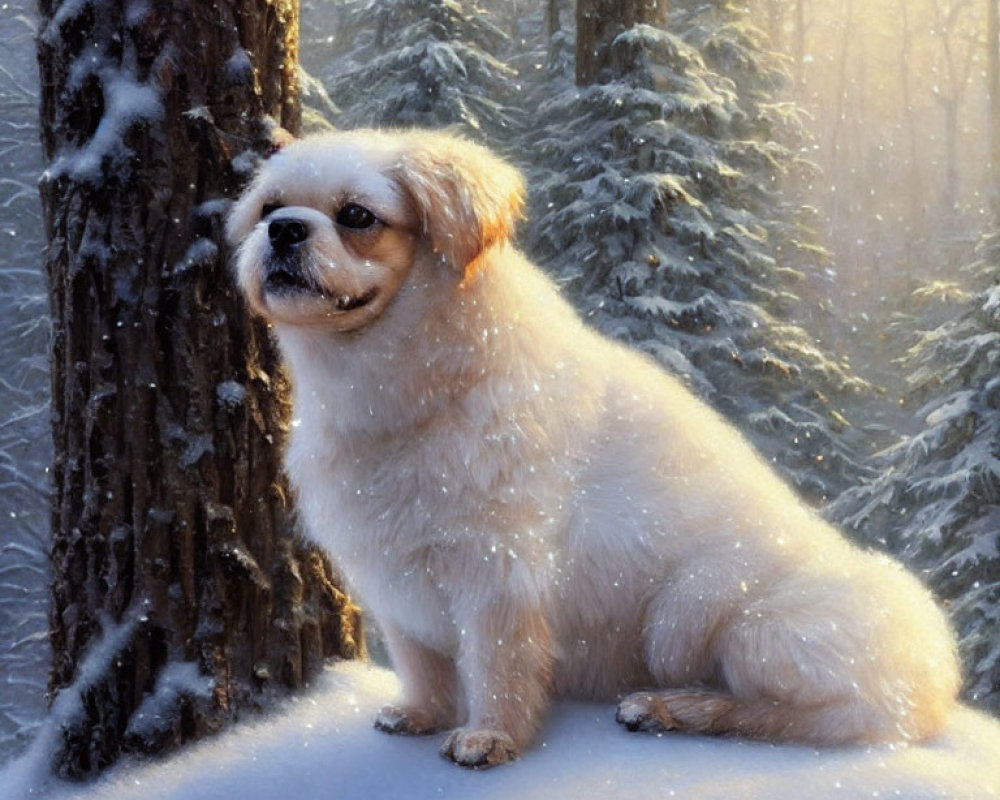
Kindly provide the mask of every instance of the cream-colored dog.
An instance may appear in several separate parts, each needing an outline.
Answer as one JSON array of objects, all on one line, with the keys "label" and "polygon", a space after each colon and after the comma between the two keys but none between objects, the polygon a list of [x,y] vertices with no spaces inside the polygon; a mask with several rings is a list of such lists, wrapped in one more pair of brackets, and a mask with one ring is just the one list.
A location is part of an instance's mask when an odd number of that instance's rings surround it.
[{"label": "cream-colored dog", "polygon": [[951,632],[926,591],[893,561],[855,549],[799,502],[734,429],[650,360],[586,328],[547,278],[510,245],[510,236],[524,193],[518,172],[478,146],[441,133],[354,131],[296,141],[267,161],[229,219],[229,237],[239,244],[237,279],[252,309],[272,323],[294,380],[294,421],[285,459],[308,534],[332,553],[380,624],[405,693],[401,705],[384,708],[375,724],[389,733],[421,734],[452,729],[441,752],[463,766],[490,766],[513,758],[531,742],[553,695],[620,700],[617,719],[631,730],[680,730],[832,744],[917,739],[940,730],[960,679]]}]

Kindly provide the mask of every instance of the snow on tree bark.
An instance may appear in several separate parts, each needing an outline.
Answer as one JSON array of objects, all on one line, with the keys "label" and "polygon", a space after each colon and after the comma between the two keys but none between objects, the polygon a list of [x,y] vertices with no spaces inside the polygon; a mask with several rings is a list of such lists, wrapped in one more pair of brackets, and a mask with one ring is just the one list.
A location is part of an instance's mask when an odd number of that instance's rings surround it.
[{"label": "snow on tree bark", "polygon": [[[298,687],[327,655],[353,656],[361,647],[357,610],[337,587],[325,559],[295,539],[278,455],[287,413],[282,375],[265,327],[249,320],[228,275],[222,217],[259,155],[270,147],[273,123],[297,129],[297,5],[290,0],[146,1],[42,0],[38,55],[42,78],[42,141],[49,166],[40,183],[49,245],[46,257],[53,325],[51,356],[54,469],[51,636],[55,654],[49,685],[55,693],[73,683],[84,653],[105,631],[131,624],[133,633],[106,661],[104,676],[83,682],[82,712],[66,727],[56,769],[69,777],[90,773],[112,762],[123,750],[148,751],[199,736],[242,709],[259,705],[269,686]],[[211,681],[210,693],[158,679],[176,662],[191,662]],[[155,722],[131,720],[138,708],[158,710]],[[149,700],[156,688],[163,703]]]}]

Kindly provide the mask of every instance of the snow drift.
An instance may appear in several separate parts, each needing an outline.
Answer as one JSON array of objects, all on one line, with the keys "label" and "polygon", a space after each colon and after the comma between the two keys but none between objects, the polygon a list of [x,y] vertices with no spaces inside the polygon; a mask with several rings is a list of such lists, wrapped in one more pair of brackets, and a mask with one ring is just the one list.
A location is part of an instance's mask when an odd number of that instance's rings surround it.
[{"label": "snow drift", "polygon": [[124,763],[96,782],[65,785],[45,776],[45,747],[36,747],[0,775],[0,798],[21,798],[44,795],[60,800],[101,798],[194,800],[352,798],[535,798],[584,800],[611,797],[710,799],[852,798],[867,797],[982,799],[1000,797],[1000,723],[963,707],[956,711],[944,736],[924,745],[827,749],[679,735],[649,736],[629,733],[615,723],[612,705],[561,702],[554,709],[536,747],[515,763],[486,772],[465,771],[437,756],[442,737],[411,738],[391,737],[373,730],[371,721],[377,709],[399,691],[392,672],[365,664],[340,663],[322,673],[311,692],[288,701],[279,710],[256,721],[235,726],[218,737],[158,762]]}]

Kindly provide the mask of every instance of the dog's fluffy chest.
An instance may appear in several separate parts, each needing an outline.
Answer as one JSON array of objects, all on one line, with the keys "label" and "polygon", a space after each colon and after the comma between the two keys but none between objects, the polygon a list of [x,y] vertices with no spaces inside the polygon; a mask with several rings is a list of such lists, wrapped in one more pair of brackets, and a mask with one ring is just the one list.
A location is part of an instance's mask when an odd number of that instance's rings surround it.
[{"label": "dog's fluffy chest", "polygon": [[290,440],[286,461],[309,535],[332,553],[378,618],[406,619],[415,637],[441,644],[453,635],[450,610],[455,586],[464,585],[469,568],[480,563],[488,567],[506,558],[531,569],[549,562],[565,528],[573,473],[563,468],[559,476],[540,474],[553,466],[530,464],[531,441],[517,419],[459,416],[442,417],[414,429],[389,435],[332,435],[319,417],[304,417]]},{"label": "dog's fluffy chest", "polygon": [[345,547],[378,550],[390,547],[397,553],[432,546],[445,546],[469,537],[521,551],[519,555],[529,555],[517,538],[508,541],[510,530],[525,531],[526,541],[543,536],[563,509],[573,475],[568,469],[554,485],[551,476],[542,481],[538,467],[520,460],[511,465],[511,452],[526,449],[517,441],[527,437],[514,423],[508,432],[497,431],[495,426],[484,426],[471,438],[468,420],[437,424],[434,430],[411,431],[382,437],[340,437],[333,440],[303,425],[294,434],[286,461],[313,534],[325,538],[316,528],[330,528],[334,541],[323,541],[336,552]]}]

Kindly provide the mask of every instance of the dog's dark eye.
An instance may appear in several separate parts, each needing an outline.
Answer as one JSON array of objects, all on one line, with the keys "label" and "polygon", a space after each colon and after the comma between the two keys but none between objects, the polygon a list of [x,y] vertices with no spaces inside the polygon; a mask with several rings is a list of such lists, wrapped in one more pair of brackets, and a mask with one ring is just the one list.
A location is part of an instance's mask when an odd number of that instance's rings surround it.
[{"label": "dog's dark eye", "polygon": [[335,219],[336,223],[342,226],[353,229],[363,229],[371,227],[377,220],[374,214],[369,210],[357,204],[349,203],[341,208],[337,213]]},{"label": "dog's dark eye", "polygon": [[278,210],[284,206],[278,203],[268,203],[263,205],[261,213],[261,218],[262,220],[268,217],[273,212]]}]

